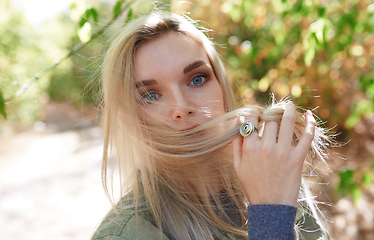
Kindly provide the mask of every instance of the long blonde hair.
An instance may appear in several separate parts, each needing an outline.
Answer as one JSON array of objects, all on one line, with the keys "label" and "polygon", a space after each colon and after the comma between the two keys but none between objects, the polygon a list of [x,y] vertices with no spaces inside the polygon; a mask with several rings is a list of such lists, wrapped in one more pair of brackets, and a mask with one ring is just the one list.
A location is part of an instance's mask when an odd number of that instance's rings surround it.
[{"label": "long blonde hair", "polygon": [[[231,86],[217,52],[208,37],[188,19],[172,13],[153,13],[148,16],[138,18],[127,25],[112,42],[104,60],[102,73],[103,83],[102,87],[104,107],[103,116],[104,138],[104,149],[102,171],[103,185],[109,195],[109,179],[108,169],[115,156],[121,183],[121,196],[133,191],[135,212],[141,204],[145,204],[154,217],[156,225],[178,239],[213,239],[217,236],[221,239],[232,239],[239,235],[246,236],[246,200],[233,168],[230,142],[239,132],[238,116],[249,111],[255,111],[260,115],[259,121],[280,121],[284,110],[285,102],[274,104],[268,109],[255,106],[248,106],[235,110],[237,103]],[[204,48],[223,92],[225,113],[215,119],[192,130],[180,132],[151,126],[141,121],[137,113],[142,106],[136,101],[139,97],[134,85],[134,56],[137,48],[142,44],[172,31],[179,32],[192,38]],[[217,179],[238,211],[242,224],[239,226],[221,219],[228,218],[218,198],[206,184],[208,176],[203,176],[199,169],[208,166],[213,174],[209,175],[209,179]],[[316,136],[308,156],[309,160],[317,158],[323,161],[326,157],[326,135],[322,128],[317,127]],[[299,113],[295,129],[295,145],[302,132],[306,122],[303,115]],[[216,128],[223,129],[217,134]]]}]

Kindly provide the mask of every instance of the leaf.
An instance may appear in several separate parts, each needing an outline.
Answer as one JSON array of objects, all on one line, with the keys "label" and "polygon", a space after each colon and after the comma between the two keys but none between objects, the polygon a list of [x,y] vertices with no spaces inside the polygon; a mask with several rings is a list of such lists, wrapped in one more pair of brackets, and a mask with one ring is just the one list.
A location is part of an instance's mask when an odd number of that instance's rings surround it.
[{"label": "leaf", "polygon": [[354,204],[357,205],[358,201],[362,196],[362,192],[357,185],[352,189],[351,196],[352,194],[352,199]]},{"label": "leaf", "polygon": [[78,32],[78,36],[81,42],[86,43],[89,41],[90,41],[92,35],[91,30],[91,24],[88,22],[86,22],[83,26]]},{"label": "leaf", "polygon": [[354,170],[344,168],[342,169],[341,169],[339,173],[340,181],[338,185],[337,186],[337,191],[344,195],[351,194],[354,188],[357,184],[354,181]]},{"label": "leaf", "polygon": [[318,17],[323,17],[325,14],[326,8],[322,7],[318,7],[318,11],[317,9],[318,13]]},{"label": "leaf", "polygon": [[2,94],[0,90],[0,114],[6,119],[7,119],[7,115],[5,109],[5,103],[3,101],[4,99]]},{"label": "leaf", "polygon": [[98,21],[98,12],[93,8],[91,8],[90,11],[90,13],[93,18],[96,24]]},{"label": "leaf", "polygon": [[79,29],[81,29],[88,20],[88,19],[90,15],[90,9],[87,9],[83,15],[82,14],[81,19],[79,23]]},{"label": "leaf", "polygon": [[305,65],[309,67],[310,65],[311,67],[311,64],[315,56],[315,49],[313,48],[308,49],[305,53],[304,58]]},{"label": "leaf", "polygon": [[368,189],[366,188],[370,187],[371,184],[373,184],[374,180],[372,175],[369,173],[364,173],[361,178],[362,183],[365,188]]},{"label": "leaf", "polygon": [[360,122],[361,118],[360,114],[354,113],[350,115],[346,121],[344,125],[346,127],[344,128],[350,129],[359,122]]},{"label": "leaf", "polygon": [[79,24],[79,29],[81,29],[87,21],[88,20],[85,15],[83,16],[82,16],[80,21]]},{"label": "leaf", "polygon": [[354,170],[345,168],[344,168],[339,171],[340,182],[338,186],[341,186],[352,185],[350,184],[354,183]]},{"label": "leaf", "polygon": [[326,20],[323,18],[321,18],[319,19],[310,25],[310,27],[309,31],[310,31],[315,34],[315,37],[317,41],[317,43],[322,44],[323,44],[325,40],[324,37],[324,31],[323,33],[326,24]]},{"label": "leaf", "polygon": [[113,18],[117,18],[120,13],[121,7],[123,2],[121,1],[117,1],[117,2],[113,10]]},{"label": "leaf", "polygon": [[91,15],[95,23],[99,22],[98,21],[98,15],[97,11],[93,8],[90,8],[86,10],[79,23],[79,29],[81,29],[88,21],[90,17]]},{"label": "leaf", "polygon": [[133,12],[132,9],[130,9],[127,15],[127,17],[125,23],[126,24],[131,20],[133,16]]},{"label": "leaf", "polygon": [[355,182],[354,177],[354,176],[355,171],[351,169],[342,168],[339,173],[340,181],[336,189],[340,194],[344,195],[348,195],[352,196],[352,201],[353,199],[354,204],[357,204],[362,195],[362,191],[360,190],[359,185]]}]

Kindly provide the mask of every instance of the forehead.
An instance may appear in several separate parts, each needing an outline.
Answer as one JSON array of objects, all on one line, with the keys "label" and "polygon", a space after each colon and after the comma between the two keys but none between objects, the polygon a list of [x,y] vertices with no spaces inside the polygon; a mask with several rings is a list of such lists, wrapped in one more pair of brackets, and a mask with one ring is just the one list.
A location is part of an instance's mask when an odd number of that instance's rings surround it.
[{"label": "forehead", "polygon": [[164,73],[170,71],[178,71],[183,73],[183,68],[192,63],[199,60],[209,62],[209,60],[205,51],[201,45],[192,38],[182,33],[176,32],[170,32],[156,39],[151,40],[143,44],[136,50],[134,64],[137,78],[146,78],[158,73]]}]

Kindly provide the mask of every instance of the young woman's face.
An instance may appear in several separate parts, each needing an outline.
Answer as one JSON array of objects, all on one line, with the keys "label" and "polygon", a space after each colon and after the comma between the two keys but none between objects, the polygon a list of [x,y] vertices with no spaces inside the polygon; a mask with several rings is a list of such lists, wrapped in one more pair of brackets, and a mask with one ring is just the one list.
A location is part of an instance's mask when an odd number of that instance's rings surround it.
[{"label": "young woman's face", "polygon": [[222,89],[216,78],[209,60],[203,48],[193,39],[181,33],[171,32],[161,37],[145,43],[138,48],[135,54],[135,85],[141,96],[139,104],[143,105],[139,110],[140,118],[147,123],[156,126],[169,127],[175,130],[187,130],[198,126],[224,113],[224,106]]}]

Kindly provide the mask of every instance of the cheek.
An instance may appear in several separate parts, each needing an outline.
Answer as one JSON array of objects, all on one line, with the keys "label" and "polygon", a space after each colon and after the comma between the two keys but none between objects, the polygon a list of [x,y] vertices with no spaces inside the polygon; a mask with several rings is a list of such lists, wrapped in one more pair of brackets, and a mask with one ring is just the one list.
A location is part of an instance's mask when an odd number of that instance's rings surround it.
[{"label": "cheek", "polygon": [[165,119],[163,118],[163,114],[158,113],[152,109],[148,109],[140,108],[138,110],[138,115],[141,121],[154,126],[164,126]]},{"label": "cheek", "polygon": [[208,93],[204,96],[207,98],[207,102],[210,102],[212,110],[213,110],[218,113],[223,114],[224,112],[224,102],[223,93],[221,87],[218,82],[215,82],[214,86],[209,93]]},{"label": "cheek", "polygon": [[164,105],[160,105],[154,104],[151,107],[147,108],[143,108],[139,107],[138,111],[138,115],[141,121],[153,126],[162,127],[173,128],[171,124],[171,120],[169,116],[167,114],[167,110],[168,110]]},{"label": "cheek", "polygon": [[196,102],[195,106],[197,106],[197,111],[201,113],[205,118],[210,119],[210,120],[222,115],[225,113],[224,109],[224,105],[223,96],[221,91],[219,87],[218,91],[209,91],[202,95],[196,97],[195,100]]},{"label": "cheek", "polygon": [[149,123],[148,121],[149,119],[149,115],[148,113],[143,110],[145,109],[138,108],[137,112],[140,120],[144,122]]}]

